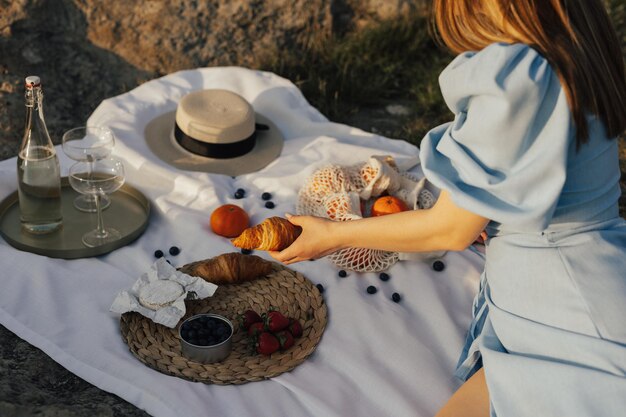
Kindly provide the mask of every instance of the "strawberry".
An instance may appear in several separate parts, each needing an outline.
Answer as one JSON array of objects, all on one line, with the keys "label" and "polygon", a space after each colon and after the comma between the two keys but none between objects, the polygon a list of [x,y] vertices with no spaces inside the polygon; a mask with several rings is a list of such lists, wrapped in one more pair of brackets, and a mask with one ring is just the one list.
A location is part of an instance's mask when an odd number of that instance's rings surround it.
[{"label": "strawberry", "polygon": [[255,338],[261,333],[265,331],[265,326],[263,322],[256,322],[251,324],[248,328],[248,336],[254,338]]},{"label": "strawberry", "polygon": [[292,334],[287,330],[276,332],[275,335],[278,339],[280,344],[280,350],[286,350],[293,346],[294,342],[294,338]]},{"label": "strawberry", "polygon": [[295,338],[297,338],[301,337],[303,332],[302,327],[299,321],[295,319],[291,318],[289,318],[289,324],[287,329],[288,329]]},{"label": "strawberry", "polygon": [[275,332],[286,329],[289,324],[289,320],[281,313],[277,311],[269,311],[265,317],[266,328],[271,332]]},{"label": "strawberry", "polygon": [[270,355],[275,352],[280,348],[280,342],[276,336],[268,332],[263,332],[259,334],[258,339],[256,343],[256,349],[258,353],[265,355]]},{"label": "strawberry", "polygon": [[259,322],[262,322],[262,320],[258,313],[252,310],[246,310],[246,311],[238,316],[239,321],[241,328],[245,328],[247,330],[250,326],[251,324]]}]

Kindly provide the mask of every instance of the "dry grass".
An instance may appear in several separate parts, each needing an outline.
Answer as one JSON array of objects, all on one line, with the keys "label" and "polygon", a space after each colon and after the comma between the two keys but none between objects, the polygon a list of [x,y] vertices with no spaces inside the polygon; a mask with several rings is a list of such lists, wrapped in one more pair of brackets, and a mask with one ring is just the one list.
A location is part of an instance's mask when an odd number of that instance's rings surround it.
[{"label": "dry grass", "polygon": [[388,102],[399,101],[409,106],[412,115],[389,136],[402,138],[417,145],[428,129],[449,119],[451,115],[444,103],[439,90],[437,79],[440,72],[450,60],[451,56],[437,47],[429,36],[427,19],[423,16],[415,15],[405,18],[386,22],[336,39],[321,39],[310,44],[298,54],[271,54],[258,66],[287,77],[296,83],[310,102],[331,120],[343,123],[349,122],[356,111],[369,106],[379,106]]}]

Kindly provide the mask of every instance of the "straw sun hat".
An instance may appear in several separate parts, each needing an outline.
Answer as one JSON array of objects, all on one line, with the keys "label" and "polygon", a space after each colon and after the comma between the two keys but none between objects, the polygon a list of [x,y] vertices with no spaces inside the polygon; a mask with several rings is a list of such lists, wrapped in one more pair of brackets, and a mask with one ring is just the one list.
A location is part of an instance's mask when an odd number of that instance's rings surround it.
[{"label": "straw sun hat", "polygon": [[210,89],[192,92],[184,96],[178,104],[177,109],[157,117],[146,126],[144,134],[149,147],[160,159],[177,168],[184,170],[207,172],[235,176],[260,170],[281,154],[283,138],[279,130],[270,120],[255,112],[250,103],[238,94],[226,90]]}]

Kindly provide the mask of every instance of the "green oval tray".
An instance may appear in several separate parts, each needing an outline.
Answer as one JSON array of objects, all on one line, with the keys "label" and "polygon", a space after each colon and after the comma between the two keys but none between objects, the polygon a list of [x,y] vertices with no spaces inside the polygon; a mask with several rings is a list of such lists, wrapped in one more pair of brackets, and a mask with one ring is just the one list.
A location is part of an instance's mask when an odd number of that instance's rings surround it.
[{"label": "green oval tray", "polygon": [[35,235],[22,230],[20,219],[18,192],[16,191],[0,202],[0,234],[9,244],[17,249],[54,258],[75,259],[96,256],[108,253],[133,241],[143,233],[149,223],[150,211],[150,202],[140,191],[128,184],[124,184],[119,190],[108,196],[111,200],[110,206],[103,211],[103,218],[105,226],[117,229],[122,235],[121,239],[97,247],[87,248],[82,242],[82,235],[96,227],[96,214],[82,212],[74,208],[73,201],[79,194],[70,187],[67,177],[62,177],[62,205],[63,225],[61,229],[49,234]]}]

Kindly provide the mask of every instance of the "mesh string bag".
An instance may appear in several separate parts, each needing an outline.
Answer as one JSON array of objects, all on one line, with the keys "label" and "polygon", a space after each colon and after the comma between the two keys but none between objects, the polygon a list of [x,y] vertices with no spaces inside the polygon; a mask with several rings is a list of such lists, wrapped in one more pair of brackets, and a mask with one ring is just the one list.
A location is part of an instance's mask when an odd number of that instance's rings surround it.
[{"label": "mesh string bag", "polygon": [[[367,217],[375,200],[383,194],[391,195],[401,199],[412,209],[426,209],[434,206],[435,198],[431,192],[425,188],[426,178],[419,180],[410,174],[399,169],[391,156],[371,156],[368,161],[349,166],[329,165],[316,170],[307,180],[299,192],[296,210],[298,215],[309,215],[327,218],[336,221],[348,221]],[[375,272],[385,270],[401,259],[412,259],[411,255],[395,252],[361,248],[346,248],[327,256],[331,261],[340,268],[361,272]],[[421,254],[419,258],[428,257],[429,254]],[[431,255],[438,256],[438,252]]]}]

